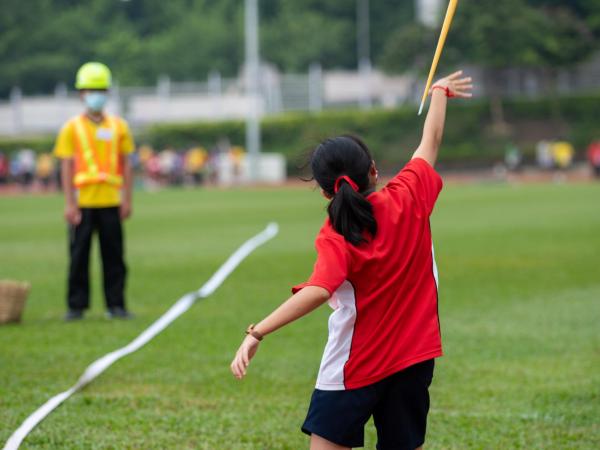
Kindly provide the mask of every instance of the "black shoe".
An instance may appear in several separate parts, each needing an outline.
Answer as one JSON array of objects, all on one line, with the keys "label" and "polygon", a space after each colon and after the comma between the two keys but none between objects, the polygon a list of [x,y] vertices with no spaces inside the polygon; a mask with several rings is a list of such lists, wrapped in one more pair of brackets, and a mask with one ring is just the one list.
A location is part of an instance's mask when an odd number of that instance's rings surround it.
[{"label": "black shoe", "polygon": [[106,314],[107,318],[110,319],[131,319],[135,316],[128,311],[124,308],[120,307],[112,307],[114,308],[109,308]]},{"label": "black shoe", "polygon": [[75,321],[83,319],[84,315],[84,311],[83,310],[73,309],[69,309],[65,315],[64,318],[65,321]]}]

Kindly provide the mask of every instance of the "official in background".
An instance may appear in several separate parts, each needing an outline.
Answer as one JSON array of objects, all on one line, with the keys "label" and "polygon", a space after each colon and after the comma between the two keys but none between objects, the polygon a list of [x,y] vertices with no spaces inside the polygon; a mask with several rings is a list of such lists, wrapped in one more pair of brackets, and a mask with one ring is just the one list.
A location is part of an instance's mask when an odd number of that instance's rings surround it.
[{"label": "official in background", "polygon": [[67,301],[68,310],[64,320],[75,320],[83,318],[84,312],[89,306],[89,254],[93,233],[98,232],[103,269],[103,283],[108,318],[132,318],[126,307],[124,291],[127,271],[124,259],[122,221],[132,214],[132,173],[128,156],[134,149],[134,142],[127,123],[121,118],[104,113],[111,81],[111,73],[106,65],[96,62],[88,62],[79,69],[76,76],[76,86],[85,105],[85,112],[69,120],[59,132],[53,154],[61,160],[61,182],[65,197],[64,215],[69,227],[69,244],[70,258]]}]

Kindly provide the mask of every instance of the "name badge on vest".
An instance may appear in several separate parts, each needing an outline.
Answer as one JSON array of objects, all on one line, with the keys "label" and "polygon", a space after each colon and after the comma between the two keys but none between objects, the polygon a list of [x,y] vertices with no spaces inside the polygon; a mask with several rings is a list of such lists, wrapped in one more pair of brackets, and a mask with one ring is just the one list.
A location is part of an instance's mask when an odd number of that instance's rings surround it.
[{"label": "name badge on vest", "polygon": [[113,132],[111,129],[107,128],[98,128],[96,135],[96,139],[103,141],[108,141],[112,140],[113,136]]}]

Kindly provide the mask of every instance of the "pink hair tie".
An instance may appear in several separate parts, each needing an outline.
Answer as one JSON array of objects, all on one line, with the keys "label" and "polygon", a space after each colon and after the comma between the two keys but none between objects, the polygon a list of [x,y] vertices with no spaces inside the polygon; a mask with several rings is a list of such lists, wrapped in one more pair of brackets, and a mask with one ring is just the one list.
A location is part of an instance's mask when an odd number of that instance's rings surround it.
[{"label": "pink hair tie", "polygon": [[346,181],[351,187],[355,192],[359,192],[359,188],[358,186],[350,177],[346,175],[342,175],[337,178],[334,185],[334,193],[338,192],[340,188],[340,184],[342,180]]}]

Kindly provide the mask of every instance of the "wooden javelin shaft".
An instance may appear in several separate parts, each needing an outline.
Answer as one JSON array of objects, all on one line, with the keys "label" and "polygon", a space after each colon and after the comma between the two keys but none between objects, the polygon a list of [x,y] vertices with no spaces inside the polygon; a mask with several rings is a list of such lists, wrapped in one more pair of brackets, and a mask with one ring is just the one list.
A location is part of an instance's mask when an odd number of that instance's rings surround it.
[{"label": "wooden javelin shaft", "polygon": [[435,52],[432,64],[429,73],[427,81],[419,109],[418,115],[422,114],[423,107],[429,91],[445,42],[458,2],[458,0],[450,0],[448,6],[442,27]]}]

